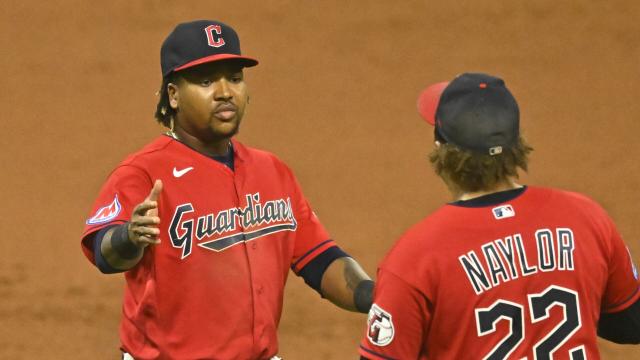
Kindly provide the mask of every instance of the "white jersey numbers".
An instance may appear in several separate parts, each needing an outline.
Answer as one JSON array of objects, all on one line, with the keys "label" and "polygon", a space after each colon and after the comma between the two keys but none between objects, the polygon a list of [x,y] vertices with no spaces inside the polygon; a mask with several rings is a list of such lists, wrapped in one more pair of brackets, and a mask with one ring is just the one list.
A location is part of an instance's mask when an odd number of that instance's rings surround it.
[{"label": "white jersey numbers", "polygon": [[[579,298],[577,292],[560,286],[552,285],[539,294],[528,294],[529,319],[530,323],[537,323],[549,318],[549,311],[556,306],[562,307],[564,317],[562,321],[536,343],[533,348],[533,359],[538,360],[553,360],[553,354],[575,334],[581,326]],[[487,308],[480,308],[475,310],[476,321],[478,336],[482,337],[495,332],[497,323],[506,320],[510,325],[508,334],[487,354],[481,359],[486,360],[508,359],[510,355],[526,337],[524,323],[526,313],[522,305],[505,300],[499,300]],[[569,350],[570,360],[582,360],[586,358],[584,346],[580,345]]]}]

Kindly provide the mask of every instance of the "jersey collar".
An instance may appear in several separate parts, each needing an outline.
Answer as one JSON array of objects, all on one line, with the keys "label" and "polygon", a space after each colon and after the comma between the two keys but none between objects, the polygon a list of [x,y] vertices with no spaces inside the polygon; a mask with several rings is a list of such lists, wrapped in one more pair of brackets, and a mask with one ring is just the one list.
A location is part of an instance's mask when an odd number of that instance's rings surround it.
[{"label": "jersey collar", "polygon": [[472,208],[481,207],[492,206],[509,201],[513,200],[521,195],[527,190],[527,186],[522,186],[524,187],[489,194],[475,198],[467,200],[461,200],[449,203],[449,205]]}]

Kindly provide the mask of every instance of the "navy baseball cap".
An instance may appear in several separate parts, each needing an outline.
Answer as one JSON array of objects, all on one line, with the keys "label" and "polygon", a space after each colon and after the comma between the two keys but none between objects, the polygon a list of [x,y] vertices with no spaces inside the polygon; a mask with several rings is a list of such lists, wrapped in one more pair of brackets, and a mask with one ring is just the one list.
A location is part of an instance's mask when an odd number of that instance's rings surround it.
[{"label": "navy baseball cap", "polygon": [[164,78],[173,71],[178,71],[209,62],[231,59],[238,61],[245,67],[251,67],[258,64],[258,60],[241,55],[240,43],[237,33],[229,26],[221,22],[212,20],[199,20],[178,24],[164,41],[161,48],[161,69]]},{"label": "navy baseball cap", "polygon": [[453,144],[463,149],[478,153],[494,155],[502,153],[503,148],[513,147],[517,143],[519,136],[519,109],[516,101],[502,79],[482,73],[465,73],[458,76],[450,82],[440,82],[427,87],[420,95],[418,99],[418,112],[428,123],[435,126],[436,134],[446,142]]}]

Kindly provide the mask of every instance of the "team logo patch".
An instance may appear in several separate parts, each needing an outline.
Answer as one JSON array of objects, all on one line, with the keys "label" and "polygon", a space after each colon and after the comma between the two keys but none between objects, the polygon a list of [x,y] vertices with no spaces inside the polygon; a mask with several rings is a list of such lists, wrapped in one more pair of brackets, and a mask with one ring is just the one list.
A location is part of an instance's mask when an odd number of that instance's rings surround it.
[{"label": "team logo patch", "polygon": [[122,207],[118,200],[118,197],[116,193],[113,201],[108,205],[98,209],[94,216],[87,220],[85,224],[91,225],[100,224],[108,222],[112,220],[117,217],[121,213]]},{"label": "team logo patch", "polygon": [[502,206],[496,207],[492,209],[493,216],[497,219],[501,219],[513,217],[515,216],[515,212],[512,206],[510,205],[504,205]]},{"label": "team logo patch", "polygon": [[380,346],[385,346],[391,343],[394,337],[394,328],[391,314],[386,311],[374,303],[369,311],[368,320],[368,327],[367,336],[371,343]]}]

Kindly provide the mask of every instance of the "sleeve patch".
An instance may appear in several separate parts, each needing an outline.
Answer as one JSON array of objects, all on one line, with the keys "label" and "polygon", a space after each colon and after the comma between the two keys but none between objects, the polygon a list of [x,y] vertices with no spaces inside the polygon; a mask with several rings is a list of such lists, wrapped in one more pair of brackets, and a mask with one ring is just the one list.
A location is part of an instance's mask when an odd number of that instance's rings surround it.
[{"label": "sleeve patch", "polygon": [[389,345],[392,341],[394,337],[394,328],[392,320],[392,315],[374,303],[369,311],[368,320],[367,336],[370,342],[373,344],[381,347]]},{"label": "sleeve patch", "polygon": [[96,211],[95,215],[86,221],[86,224],[89,225],[102,224],[110,221],[114,219],[119,215],[122,210],[122,207],[120,203],[116,194],[113,201],[110,204],[100,208]]}]

